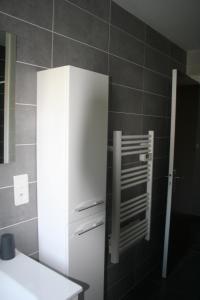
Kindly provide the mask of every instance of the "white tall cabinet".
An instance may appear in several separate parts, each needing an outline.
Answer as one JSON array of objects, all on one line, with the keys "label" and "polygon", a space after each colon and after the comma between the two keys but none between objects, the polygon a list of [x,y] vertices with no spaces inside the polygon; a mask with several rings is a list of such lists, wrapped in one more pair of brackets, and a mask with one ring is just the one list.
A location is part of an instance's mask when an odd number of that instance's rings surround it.
[{"label": "white tall cabinet", "polygon": [[109,81],[108,76],[70,66],[65,66],[38,72],[37,83],[37,163],[38,197],[39,255],[40,261],[68,276],[86,283],[89,287],[85,292],[85,300],[103,300],[104,272],[105,224],[106,179],[107,145],[108,91]]}]

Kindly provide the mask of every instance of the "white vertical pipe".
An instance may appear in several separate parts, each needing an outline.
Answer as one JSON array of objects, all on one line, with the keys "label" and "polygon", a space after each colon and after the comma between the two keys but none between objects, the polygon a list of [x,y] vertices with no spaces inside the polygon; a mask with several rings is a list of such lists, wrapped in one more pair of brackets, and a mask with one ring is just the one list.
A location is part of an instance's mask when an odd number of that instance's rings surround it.
[{"label": "white vertical pipe", "polygon": [[114,131],[113,136],[113,170],[112,175],[113,173],[112,184],[112,223],[111,244],[111,262],[114,263],[118,263],[119,261],[119,252],[120,230],[120,215],[121,193],[121,144],[122,132],[120,131]]},{"label": "white vertical pipe", "polygon": [[164,249],[163,260],[162,277],[166,279],[167,273],[168,250],[169,244],[170,222],[171,214],[171,208],[173,180],[174,155],[175,135],[176,112],[176,103],[177,83],[177,71],[178,70],[174,69],[172,75],[172,96],[171,117],[171,123],[170,144],[170,155],[169,164],[168,185],[167,202],[166,217],[165,230]]},{"label": "white vertical pipe", "polygon": [[152,194],[153,174],[153,166],[154,148],[154,131],[149,131],[150,143],[150,150],[149,154],[150,156],[150,160],[148,161],[149,173],[149,179],[147,183],[148,204],[147,210],[146,211],[147,227],[147,231],[146,240],[149,241],[150,239],[151,221],[151,212]]}]

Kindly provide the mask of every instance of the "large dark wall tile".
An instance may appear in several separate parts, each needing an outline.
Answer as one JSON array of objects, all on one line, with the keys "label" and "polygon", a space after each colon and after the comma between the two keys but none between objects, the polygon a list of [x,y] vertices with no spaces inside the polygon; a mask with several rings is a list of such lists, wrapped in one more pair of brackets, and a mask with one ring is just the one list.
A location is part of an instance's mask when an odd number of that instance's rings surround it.
[{"label": "large dark wall tile", "polygon": [[148,115],[154,115],[166,117],[170,117],[171,102],[170,99],[160,96],[147,93],[144,93],[143,100],[143,114]]},{"label": "large dark wall tile", "polygon": [[107,72],[107,64],[108,58],[106,54],[98,50],[89,47],[64,37],[58,35],[54,35],[54,47],[53,66],[56,67],[70,64],[71,65],[106,74]]},{"label": "large dark wall tile", "polygon": [[172,43],[171,44],[171,57],[178,61],[179,62],[185,65],[186,65],[186,52],[178,46],[176,44]]},{"label": "large dark wall tile", "polygon": [[111,55],[110,58],[110,75],[112,79],[113,82],[116,83],[129,86],[134,88],[141,89],[142,87],[143,71],[142,67],[139,66],[134,64],[120,59]]},{"label": "large dark wall tile", "polygon": [[160,178],[162,179],[158,179],[154,180],[153,188],[152,193],[152,217],[154,220],[157,216],[162,215],[163,215],[164,218],[166,205],[167,191],[167,178]]},{"label": "large dark wall tile", "polygon": [[149,68],[150,69],[154,70],[163,74],[169,76],[171,75],[170,64],[170,58],[164,54],[161,53],[154,49],[150,47],[146,47],[145,56],[145,66]]},{"label": "large dark wall tile", "polygon": [[110,112],[109,115],[109,138],[112,139],[112,135],[114,130],[122,130],[124,134],[141,134],[142,132],[142,116],[140,115],[129,114],[119,113]]},{"label": "large dark wall tile", "polygon": [[36,218],[34,219],[30,219],[29,221],[20,223],[15,225],[16,226],[11,226],[7,228],[0,230],[0,236],[5,233],[10,233],[14,235],[15,237],[16,244],[16,248],[23,253],[27,255],[28,255],[37,251],[38,251],[38,227],[37,220]]},{"label": "large dark wall tile", "polygon": [[51,52],[52,36],[51,32],[44,30],[13,18],[7,16],[0,13],[0,30],[11,32],[16,34],[17,38],[17,60],[46,67],[50,67],[51,63]]},{"label": "large dark wall tile", "polygon": [[102,1],[96,0],[68,0],[69,2],[73,3],[86,10],[94,14],[99,17],[105,19],[107,22],[109,19],[110,1],[111,0],[100,0]]},{"label": "large dark wall tile", "polygon": [[107,50],[108,44],[109,25],[75,6],[64,0],[55,0],[55,15],[54,28],[55,32],[60,33],[66,36],[70,37],[104,50]]},{"label": "large dark wall tile", "polygon": [[153,29],[151,27],[147,26],[146,31],[146,43],[160,51],[168,55],[170,55],[171,48],[171,44],[169,40]]},{"label": "large dark wall tile", "polygon": [[163,157],[165,158],[159,158],[154,160],[154,170],[153,174],[154,178],[159,179],[157,178],[162,178],[168,175],[168,169],[169,163],[168,165],[169,160],[168,162],[168,157]]},{"label": "large dark wall tile", "polygon": [[37,67],[24,64],[20,63],[16,63],[16,71],[15,92],[15,101],[16,103],[27,104],[36,105],[37,83],[37,71],[40,71],[44,69],[42,69]]},{"label": "large dark wall tile", "polygon": [[0,228],[2,228],[10,225],[11,224],[15,224],[32,218],[37,217],[37,209],[36,188],[36,183],[32,184],[29,184],[29,203],[24,205],[16,206],[15,207],[14,200],[14,189],[12,188],[4,189],[0,189],[1,208],[0,213]]},{"label": "large dark wall tile", "polygon": [[163,137],[159,138],[155,138],[154,147],[154,157],[157,158],[164,157],[168,157],[169,155],[169,147],[170,137]]},{"label": "large dark wall tile", "polygon": [[111,26],[110,37],[110,52],[114,54],[132,61],[141,65],[143,65],[144,61],[144,44],[124,32],[120,30],[115,27]]},{"label": "large dark wall tile", "polygon": [[29,147],[23,146],[18,146],[20,147],[16,147],[16,151],[15,162],[13,162],[7,165],[6,164],[2,165],[0,165],[0,187],[12,186],[13,184],[13,175],[26,174],[30,175],[29,176],[29,181],[35,181],[36,179],[36,147],[34,146],[27,146]]},{"label": "large dark wall tile", "polygon": [[113,84],[110,87],[109,108],[109,110],[113,111],[131,113],[135,113],[140,114],[142,113],[143,97],[143,93],[139,91],[121,86],[120,86]]},{"label": "large dark wall tile", "polygon": [[144,90],[161,95],[168,97],[170,97],[171,91],[171,80],[167,78],[153,72],[145,69],[144,72]]},{"label": "large dark wall tile", "polygon": [[21,1],[17,0],[1,0],[0,3],[0,11],[1,11],[27,21],[34,24],[38,25],[51,30],[52,28],[53,5],[53,0],[33,0],[35,1],[29,0],[25,0]]},{"label": "large dark wall tile", "polygon": [[148,116],[144,116],[143,119],[143,133],[146,134],[149,130],[153,130],[155,135],[155,137],[169,137],[170,131],[170,119],[168,118],[158,117]]},{"label": "large dark wall tile", "polygon": [[121,9],[122,8],[112,1],[111,14],[111,24],[112,24],[122,29],[128,33],[134,36],[139,39],[144,40],[145,38],[145,31],[146,25],[141,21],[137,18],[125,10]]},{"label": "large dark wall tile", "polygon": [[35,144],[36,142],[36,107],[27,105],[16,105],[15,110],[16,127],[15,128],[15,138],[16,144]]}]

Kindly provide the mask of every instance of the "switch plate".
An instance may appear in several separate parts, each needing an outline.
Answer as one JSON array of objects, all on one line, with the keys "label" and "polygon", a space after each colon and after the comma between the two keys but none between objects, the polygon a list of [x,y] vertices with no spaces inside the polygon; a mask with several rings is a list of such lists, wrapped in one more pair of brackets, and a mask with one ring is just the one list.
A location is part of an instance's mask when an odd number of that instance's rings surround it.
[{"label": "switch plate", "polygon": [[25,204],[29,202],[29,192],[28,175],[26,174],[22,174],[24,175],[18,175],[13,177],[14,181],[14,200],[15,206],[17,206]]}]

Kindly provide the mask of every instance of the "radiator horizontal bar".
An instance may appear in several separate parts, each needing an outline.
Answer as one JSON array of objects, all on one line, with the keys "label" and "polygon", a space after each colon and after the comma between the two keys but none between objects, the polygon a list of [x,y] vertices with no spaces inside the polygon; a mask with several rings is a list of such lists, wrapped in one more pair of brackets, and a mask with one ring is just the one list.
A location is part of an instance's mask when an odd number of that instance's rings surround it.
[{"label": "radiator horizontal bar", "polygon": [[144,208],[146,211],[147,205],[147,203],[145,202],[141,203],[137,203],[134,207],[133,205],[127,212],[127,210],[120,213],[120,220],[122,220],[127,217],[128,219],[130,215],[131,217],[133,213],[137,213],[139,211]]},{"label": "radiator horizontal bar", "polygon": [[148,198],[146,197],[147,198],[143,198],[135,201],[135,202],[128,204],[126,205],[128,206],[122,207],[120,212],[121,214],[128,210],[130,210],[135,207],[141,204],[146,203],[147,205],[147,202]]},{"label": "radiator horizontal bar", "polygon": [[133,230],[127,233],[127,234],[120,238],[120,243],[124,242],[126,240],[135,235],[139,232],[145,229],[147,230],[147,224],[144,224],[140,226],[141,227],[136,228]]},{"label": "radiator horizontal bar", "polygon": [[149,145],[147,144],[145,145],[141,145],[127,146],[122,146],[121,150],[122,148],[122,151],[132,150],[139,149],[148,149],[149,147]]},{"label": "radiator horizontal bar", "polygon": [[126,246],[126,245],[130,245],[133,241],[134,242],[136,238],[141,236],[142,237],[146,235],[147,229],[145,228],[143,229],[142,229],[133,236],[126,240],[121,243],[120,244],[120,248],[122,248]]},{"label": "radiator horizontal bar", "polygon": [[143,194],[138,196],[125,201],[121,203],[120,208],[121,206],[121,210],[124,206],[126,206],[130,204],[131,204],[131,203],[146,197],[147,199],[148,195],[149,194],[145,193]]},{"label": "radiator horizontal bar", "polygon": [[138,138],[140,139],[141,138],[148,138],[151,136],[147,135],[122,135],[122,140],[133,139],[134,140]]},{"label": "radiator horizontal bar", "polygon": [[128,220],[133,217],[145,211],[146,211],[146,206],[145,206],[139,210],[136,211],[129,215],[122,218],[120,218],[120,223],[121,223]]},{"label": "radiator horizontal bar", "polygon": [[123,169],[121,172],[121,174],[125,174],[136,170],[141,170],[145,168],[148,168],[148,164],[146,163],[144,164],[139,166],[126,169]]},{"label": "radiator horizontal bar", "polygon": [[120,217],[124,217],[123,216],[131,213],[135,210],[137,210],[144,206],[147,206],[148,204],[146,199],[141,202],[139,202],[133,203],[133,204],[129,206],[124,208],[124,210],[120,212]]},{"label": "radiator horizontal bar", "polygon": [[122,180],[121,181],[121,186],[123,187],[125,184],[134,182],[140,180],[144,179],[148,179],[148,173],[144,174],[143,175],[130,178]]},{"label": "radiator horizontal bar", "polygon": [[142,233],[133,239],[128,242],[128,243],[124,245],[119,248],[120,252],[122,252],[130,246],[132,245],[137,241],[141,239],[146,236],[146,232],[145,232],[143,233]]},{"label": "radiator horizontal bar", "polygon": [[140,181],[126,185],[122,187],[121,186],[121,190],[122,190],[136,186],[143,183],[147,183],[149,181],[147,180],[142,180]]},{"label": "radiator horizontal bar", "polygon": [[140,141],[135,140],[131,141],[132,140],[122,141],[121,144],[124,145],[128,145],[133,144],[144,143],[149,144],[149,139],[145,139],[147,140],[138,140]]},{"label": "radiator horizontal bar", "polygon": [[148,154],[148,149],[144,150],[142,150],[132,151],[122,152],[121,155],[124,156],[132,155],[141,154],[146,154],[144,153]]},{"label": "radiator horizontal bar", "polygon": [[146,173],[148,173],[148,168],[145,168],[145,169],[134,172],[131,172],[127,174],[121,175],[121,179],[132,177],[134,177],[134,176]]},{"label": "radiator horizontal bar", "polygon": [[120,238],[124,236],[124,235],[132,230],[141,226],[145,224],[147,225],[147,220],[145,219],[136,223],[134,223],[131,225],[127,226],[127,228],[123,229],[120,233]]}]

